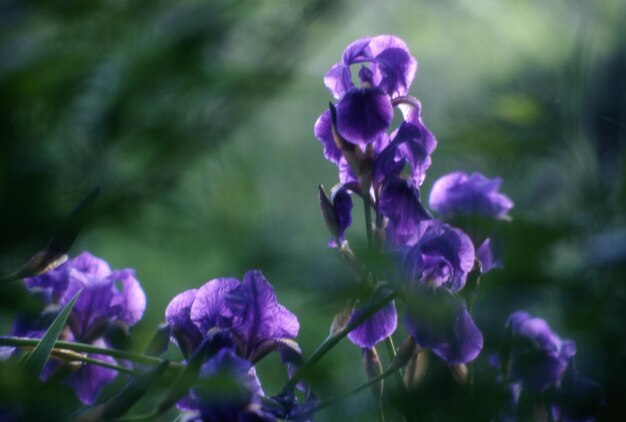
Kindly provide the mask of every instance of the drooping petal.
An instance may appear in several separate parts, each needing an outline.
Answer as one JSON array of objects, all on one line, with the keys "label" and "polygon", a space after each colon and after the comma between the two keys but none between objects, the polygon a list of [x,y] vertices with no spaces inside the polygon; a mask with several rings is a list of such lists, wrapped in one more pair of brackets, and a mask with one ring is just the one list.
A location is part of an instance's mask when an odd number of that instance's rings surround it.
[{"label": "drooping petal", "polygon": [[[371,348],[379,342],[385,339],[395,332],[397,325],[397,314],[394,301],[392,301],[373,315],[367,320],[349,333],[347,337],[354,344],[362,348]],[[353,320],[363,313],[368,307],[356,308],[352,315],[351,320]]]},{"label": "drooping petal", "polygon": [[274,290],[259,270],[251,270],[245,274],[243,282],[235,289],[230,292],[226,298],[226,306],[233,315],[232,328],[239,337],[245,341],[246,347],[246,355],[250,355],[258,344],[266,340],[284,338],[295,338],[299,330],[299,324],[295,315],[278,303]]},{"label": "drooping petal", "polygon": [[468,313],[464,302],[450,294],[445,288],[435,289],[416,287],[407,302],[407,311],[404,319],[407,330],[419,346],[430,349],[437,355],[448,363],[467,363],[475,359],[482,349],[483,343],[482,334]]},{"label": "drooping petal", "polygon": [[379,209],[389,220],[386,230],[386,239],[392,245],[405,245],[414,238],[420,222],[431,218],[421,204],[419,191],[412,181],[400,178],[396,178],[388,182],[384,188],[379,199]]},{"label": "drooping petal", "polygon": [[369,143],[374,142],[377,136],[388,129],[393,118],[393,109],[388,96],[382,91],[378,89],[358,88],[349,89],[337,105],[337,128],[339,132],[347,141],[364,147]]},{"label": "drooping petal", "polygon": [[228,314],[228,310],[226,306],[226,297],[238,287],[241,283],[237,279],[224,277],[211,280],[203,285],[197,292],[196,296],[191,308],[190,315],[191,319],[203,335],[213,327],[230,328],[231,322],[225,320],[230,318]]},{"label": "drooping petal", "polygon": [[199,345],[203,337],[201,332],[191,319],[191,309],[198,291],[198,289],[190,289],[180,293],[173,298],[168,305],[165,312],[165,319],[172,329],[174,336],[178,342],[183,344],[178,345],[189,353]]},{"label": "drooping petal", "polygon": [[401,96],[407,94],[414,77],[417,70],[417,62],[410,54],[408,47],[404,41],[397,37],[389,35],[381,35],[372,38],[369,47],[374,58],[374,66],[375,80],[378,86],[389,95],[393,97]]},{"label": "drooping petal", "polygon": [[324,155],[326,159],[336,164],[338,164],[340,160],[343,156],[341,151],[337,146],[334,140],[332,132],[332,125],[330,111],[326,110],[317,120],[314,127],[314,133],[316,137],[323,145]]},{"label": "drooping petal", "polygon": [[[117,371],[92,364],[83,364],[77,371],[64,380],[64,383],[74,390],[79,400],[86,405],[90,405],[94,403],[103,388],[114,380],[117,375]],[[100,360],[110,364],[116,364],[115,360],[109,356],[94,354],[89,354],[88,357]]]}]

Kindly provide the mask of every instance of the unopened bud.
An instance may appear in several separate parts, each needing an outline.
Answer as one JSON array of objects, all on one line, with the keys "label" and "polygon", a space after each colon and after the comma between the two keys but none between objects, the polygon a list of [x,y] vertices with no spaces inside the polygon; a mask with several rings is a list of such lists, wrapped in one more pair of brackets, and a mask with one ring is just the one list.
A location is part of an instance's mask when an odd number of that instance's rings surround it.
[{"label": "unopened bud", "polygon": [[450,370],[453,377],[456,382],[462,385],[467,384],[468,378],[468,369],[465,364],[459,363],[461,364],[453,364],[450,366]]},{"label": "unopened bud", "polygon": [[337,239],[339,231],[339,222],[332,203],[326,194],[324,190],[322,185],[318,185],[318,194],[320,207],[323,218],[325,223],[333,238]]},{"label": "unopened bud", "polygon": [[416,353],[418,351],[418,347],[414,339],[409,335],[402,343],[398,349],[396,355],[391,363],[389,367],[390,370],[396,370],[405,366],[409,361]]},{"label": "unopened bud", "polygon": [[335,315],[331,324],[330,331],[330,335],[334,336],[345,328],[349,322],[353,312],[354,308],[353,306],[348,304],[340,312]]},{"label": "unopened bud", "polygon": [[[381,362],[375,347],[370,348],[365,348],[361,349],[362,353],[362,360],[365,372],[369,380],[373,379],[381,375],[383,371]],[[375,399],[379,401],[382,397],[383,389],[383,381],[382,379],[371,386],[371,389]]]},{"label": "unopened bud", "polygon": [[425,374],[428,364],[428,356],[426,350],[420,350],[410,358],[405,371],[404,378],[405,386],[410,389],[411,389],[417,386]]}]

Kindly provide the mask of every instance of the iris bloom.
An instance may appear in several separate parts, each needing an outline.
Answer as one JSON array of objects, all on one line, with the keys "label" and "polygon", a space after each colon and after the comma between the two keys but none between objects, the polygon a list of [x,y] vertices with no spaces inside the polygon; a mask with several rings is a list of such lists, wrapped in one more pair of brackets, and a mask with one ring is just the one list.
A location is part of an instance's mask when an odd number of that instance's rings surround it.
[{"label": "iris bloom", "polygon": [[[299,324],[295,315],[278,303],[274,290],[259,270],[252,270],[246,273],[242,282],[234,278],[219,278],[211,280],[198,289],[193,289],[182,292],[172,299],[165,312],[166,321],[171,328],[175,339],[185,356],[189,356],[203,341],[216,332],[220,332],[232,338],[232,342],[225,342],[223,349],[231,352],[220,352],[213,359],[217,359],[223,353],[222,358],[230,361],[237,370],[246,367],[247,389],[254,395],[262,396],[263,392],[251,362],[255,362],[270,351],[278,350],[285,361],[289,363],[299,359],[299,349],[293,340],[298,334]],[[206,390],[199,387],[178,403],[179,408],[198,411],[203,415],[215,414],[224,416],[219,408],[206,403],[213,403]],[[248,404],[256,404],[256,398],[245,399],[247,404],[240,410],[245,413],[249,410]],[[253,383],[257,388],[248,389]],[[207,416],[207,420],[214,420]]]},{"label": "iris bloom", "polygon": [[[56,269],[40,276],[25,279],[26,285],[31,292],[40,294],[48,308],[59,309],[66,305],[77,292],[82,289],[82,293],[76,302],[68,319],[67,329],[63,331],[60,339],[92,344],[101,347],[111,346],[108,335],[111,330],[120,327],[125,330],[138,322],[143,315],[146,304],[145,294],[131,269],[112,270],[106,261],[85,252],[68,261]],[[66,377],[63,382],[74,390],[78,398],[86,405],[94,402],[102,388],[116,377],[117,371],[90,364],[82,364],[79,368]],[[13,329],[12,335],[38,338],[42,337],[56,312],[45,312],[35,317],[22,315],[18,317]],[[41,377],[47,379],[53,377],[58,370],[62,371],[62,364],[53,360],[46,365]],[[114,358],[90,353],[89,357],[98,359],[108,363],[115,363]]]},{"label": "iris bloom", "polygon": [[477,256],[483,273],[487,272],[492,269],[501,267],[500,251],[494,245],[491,236],[492,227],[483,227],[485,222],[500,220],[508,221],[511,217],[507,214],[513,208],[513,203],[510,198],[500,192],[501,178],[490,179],[479,173],[475,172],[469,175],[462,172],[454,172],[439,178],[434,184],[429,199],[429,206],[437,215],[445,221],[455,221],[466,218],[471,219],[461,226],[470,234],[477,250]]},{"label": "iris bloom", "polygon": [[567,367],[569,360],[576,352],[575,343],[569,340],[563,340],[553,332],[545,320],[533,317],[526,312],[518,311],[510,316],[507,323],[510,335],[510,365],[508,373],[508,378],[513,381],[521,382],[524,389],[537,392],[544,391],[559,380]]}]

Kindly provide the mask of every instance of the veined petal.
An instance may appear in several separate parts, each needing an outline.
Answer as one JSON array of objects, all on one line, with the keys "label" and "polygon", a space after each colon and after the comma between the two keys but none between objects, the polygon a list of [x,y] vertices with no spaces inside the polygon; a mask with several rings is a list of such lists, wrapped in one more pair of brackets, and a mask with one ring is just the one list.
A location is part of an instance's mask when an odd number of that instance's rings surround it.
[{"label": "veined petal", "polygon": [[181,334],[185,336],[189,344],[184,346],[187,349],[193,349],[199,345],[203,337],[201,332],[191,319],[191,308],[195,299],[198,289],[190,289],[180,293],[173,298],[168,305],[165,312],[165,318],[167,323],[172,327],[175,337],[179,337]]},{"label": "veined petal", "polygon": [[224,317],[229,318],[229,312],[226,303],[226,297],[238,287],[241,283],[237,279],[224,277],[211,280],[198,289],[196,296],[191,308],[190,317],[193,322],[198,328],[203,335],[213,327],[230,328],[230,324],[224,321]]},{"label": "veined petal", "polygon": [[[385,339],[395,332],[397,325],[397,314],[394,301],[392,301],[373,315],[367,320],[349,333],[347,337],[354,344],[362,348],[371,348],[379,342]],[[352,315],[351,320],[355,319],[367,309],[367,307],[356,308]]]},{"label": "veined petal", "polygon": [[284,338],[295,338],[299,330],[299,324],[295,315],[278,303],[274,290],[259,270],[251,270],[245,274],[243,282],[235,289],[230,292],[226,298],[226,306],[233,315],[232,328],[240,338],[245,341],[247,350],[246,355],[250,355],[258,344],[266,340]]},{"label": "veined petal", "polygon": [[406,95],[414,78],[417,68],[417,62],[410,54],[408,47],[404,41],[397,37],[389,35],[381,35],[372,38],[369,47],[374,58],[374,72],[377,85],[379,87],[389,95],[393,97]]},{"label": "veined petal", "polygon": [[337,63],[331,67],[324,77],[324,83],[331,93],[336,99],[340,99],[346,91],[354,86],[351,79],[351,72],[349,67],[341,63]]},{"label": "veined petal", "polygon": [[388,96],[382,91],[378,89],[360,88],[353,88],[348,90],[337,105],[337,130],[347,141],[361,146],[365,146],[369,143],[374,142],[377,136],[388,129],[393,118],[393,109]]}]

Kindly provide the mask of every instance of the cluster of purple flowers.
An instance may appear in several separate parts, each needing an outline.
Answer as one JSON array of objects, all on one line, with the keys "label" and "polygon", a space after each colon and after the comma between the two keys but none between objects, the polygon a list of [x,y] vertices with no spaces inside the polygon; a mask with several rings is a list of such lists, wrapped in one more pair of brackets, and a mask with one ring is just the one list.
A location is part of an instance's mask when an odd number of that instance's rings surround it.
[{"label": "cluster of purple flowers", "polygon": [[[430,350],[449,363],[467,363],[477,357],[483,345],[482,334],[473,321],[465,303],[459,296],[478,258],[484,272],[497,265],[487,237],[472,238],[460,229],[447,224],[456,216],[473,216],[489,219],[506,219],[514,203],[499,191],[500,180],[487,178],[477,172],[470,175],[458,172],[444,176],[435,183],[430,198],[430,209],[440,218],[435,218],[421,203],[420,187],[426,176],[437,141],[422,121],[420,102],[407,94],[417,69],[417,63],[402,40],[389,34],[356,40],[345,49],[341,61],[330,68],[323,82],[338,101],[320,116],[315,125],[314,134],[323,145],[325,157],[338,166],[340,183],[333,189],[330,199],[320,190],[322,210],[333,237],[330,245],[346,249],[345,232],[351,222],[352,204],[350,194],[360,195],[375,214],[372,231],[378,235],[377,244],[400,265],[399,276],[386,275],[392,287],[403,292],[406,299],[405,326],[418,345]],[[393,333],[397,325],[396,307],[392,302],[351,333],[348,338],[359,347],[370,348]],[[397,128],[388,133],[394,114],[394,105],[401,109],[403,119]],[[358,75],[360,86],[352,84],[352,66],[359,66]]]},{"label": "cluster of purple flowers", "polygon": [[[446,175],[435,182],[429,196],[428,210],[422,203],[420,190],[438,142],[422,121],[420,102],[407,94],[418,68],[404,41],[389,34],[357,40],[347,47],[340,62],[332,66],[323,81],[337,101],[317,119],[314,130],[327,159],[338,166],[339,182],[328,197],[320,185],[321,212],[332,235],[328,246],[336,248],[362,271],[361,298],[365,290],[375,298],[392,290],[404,309],[403,322],[410,339],[412,357],[425,348],[456,369],[476,359],[483,349],[483,334],[474,321],[467,301],[477,288],[479,276],[502,265],[490,228],[493,222],[510,220],[511,200],[500,191],[501,179],[457,172]],[[179,347],[188,368],[198,369],[180,391],[173,389],[173,400],[166,396],[165,403],[191,413],[186,420],[217,421],[273,421],[278,418],[304,420],[320,406],[298,372],[315,358],[303,363],[296,339],[300,328],[297,316],[278,302],[274,289],[259,270],[250,270],[241,281],[234,278],[215,278],[196,289],[185,290],[174,297],[165,310],[165,341],[155,354],[162,353],[172,341]],[[86,252],[50,271],[24,280],[26,287],[41,300],[40,313],[18,315],[11,334],[17,337],[42,338],[58,312],[80,292],[59,339],[112,349],[120,332],[125,333],[143,317],[147,299],[132,269],[112,270],[106,262]],[[499,385],[510,397],[500,416],[504,419],[523,418],[526,397],[540,395],[553,420],[568,421],[592,420],[603,404],[600,386],[577,372],[574,366],[575,343],[560,339],[543,320],[518,311],[509,317],[500,354],[492,362],[500,368]],[[397,304],[389,296],[375,309],[353,302],[340,330],[331,330],[330,341],[345,336],[362,350],[369,378],[380,376],[375,346],[395,333],[398,323]],[[131,367],[129,362],[116,362],[110,355],[89,354],[100,363],[74,365],[51,359],[41,373],[42,380],[61,379],[84,404],[93,404],[103,387],[118,375],[114,368]],[[385,265],[373,269],[359,260],[346,239],[346,230],[352,224],[352,197],[359,196],[365,205],[369,252],[388,258]],[[275,350],[287,368],[288,382],[279,395],[267,398],[256,372],[255,363]],[[397,128],[390,130],[396,106],[401,110],[402,118]],[[0,350],[2,358],[18,353],[13,348]],[[328,339],[317,351],[316,360],[327,351]],[[353,67],[358,67],[358,87],[352,82]],[[294,387],[302,391],[297,399]],[[408,358],[393,369],[406,364]],[[179,378],[185,380],[184,369]]]},{"label": "cluster of purple flowers", "polygon": [[[29,314],[19,315],[14,324],[11,335],[32,338],[41,338],[48,328],[53,318],[72,298],[81,289],[81,293],[68,319],[66,328],[62,331],[60,339],[90,344],[101,347],[111,347],[116,332],[126,332],[142,318],[146,305],[146,296],[132,269],[112,270],[105,261],[85,252],[55,269],[42,275],[24,279],[25,283],[29,290],[40,298],[43,311],[33,315]],[[85,404],[93,403],[104,386],[115,379],[117,371],[97,365],[87,364],[75,366],[52,360],[46,364],[41,376],[45,380],[61,375],[65,384],[74,390],[78,398]],[[98,354],[90,354],[87,356],[111,364],[117,363],[112,357]]]}]

